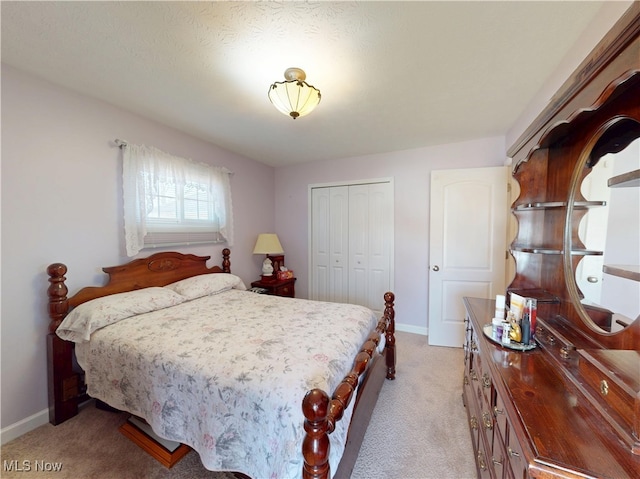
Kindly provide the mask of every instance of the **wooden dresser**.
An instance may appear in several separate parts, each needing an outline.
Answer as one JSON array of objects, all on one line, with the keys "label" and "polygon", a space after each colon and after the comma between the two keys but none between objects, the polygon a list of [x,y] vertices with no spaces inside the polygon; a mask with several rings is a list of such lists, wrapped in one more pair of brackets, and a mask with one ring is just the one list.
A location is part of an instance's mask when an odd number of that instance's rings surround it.
[{"label": "wooden dresser", "polygon": [[[584,384],[579,383],[587,378],[579,374],[579,361],[577,357],[567,360],[562,357],[562,337],[555,336],[556,331],[542,327],[539,340],[552,346],[546,348],[539,346],[534,350],[523,352],[506,349],[486,337],[481,327],[491,322],[495,307],[495,301],[475,298],[465,298],[466,318],[465,364],[463,384],[463,397],[467,412],[479,478],[516,479],[532,477],[584,477],[621,479],[640,477],[640,455],[634,454],[623,436],[629,432],[618,434],[603,415],[603,409],[594,406]],[[630,379],[634,372],[629,370],[627,387],[638,390],[640,378],[640,352],[624,350],[623,354],[634,355],[635,380]]]},{"label": "wooden dresser", "polygon": [[[494,300],[465,297],[466,321],[464,396],[479,477],[500,479],[541,478],[640,478],[640,264],[638,252],[640,235],[640,2],[635,2],[552,99],[548,106],[507,152],[514,160],[513,177],[520,189],[511,209],[518,228],[509,250],[515,261],[515,275],[506,291],[508,303],[511,292],[538,300],[536,347],[528,351],[514,351],[485,336],[482,328],[491,322],[495,308]],[[600,233],[599,244],[588,228]],[[606,174],[612,164],[612,175]]]}]

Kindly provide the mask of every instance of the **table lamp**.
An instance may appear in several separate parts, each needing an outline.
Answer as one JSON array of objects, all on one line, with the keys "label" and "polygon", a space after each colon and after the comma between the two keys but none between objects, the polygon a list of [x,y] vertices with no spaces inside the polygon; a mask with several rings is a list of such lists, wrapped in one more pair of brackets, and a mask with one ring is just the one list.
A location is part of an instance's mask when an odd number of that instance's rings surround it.
[{"label": "table lamp", "polygon": [[284,264],[284,252],[277,235],[273,233],[268,233],[264,234],[259,234],[252,254],[265,254],[266,256],[263,263],[262,274],[262,281],[276,281],[277,275],[273,273],[281,270],[280,269]]}]

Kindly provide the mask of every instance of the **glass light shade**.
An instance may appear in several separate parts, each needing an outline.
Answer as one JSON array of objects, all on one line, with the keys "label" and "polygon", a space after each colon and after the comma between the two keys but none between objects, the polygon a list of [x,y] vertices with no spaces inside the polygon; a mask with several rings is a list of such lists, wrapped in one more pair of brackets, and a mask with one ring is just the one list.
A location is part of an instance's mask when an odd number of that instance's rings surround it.
[{"label": "glass light shade", "polygon": [[269,233],[270,234],[259,234],[252,254],[264,254],[268,255],[273,254],[283,254],[284,251],[277,235]]},{"label": "glass light shade", "polygon": [[294,119],[307,115],[318,105],[321,99],[321,95],[319,90],[305,82],[306,75],[301,69],[293,68],[285,70],[285,76],[286,80],[282,82],[275,82],[270,86],[268,94],[270,100],[275,107],[284,114],[290,116]]}]

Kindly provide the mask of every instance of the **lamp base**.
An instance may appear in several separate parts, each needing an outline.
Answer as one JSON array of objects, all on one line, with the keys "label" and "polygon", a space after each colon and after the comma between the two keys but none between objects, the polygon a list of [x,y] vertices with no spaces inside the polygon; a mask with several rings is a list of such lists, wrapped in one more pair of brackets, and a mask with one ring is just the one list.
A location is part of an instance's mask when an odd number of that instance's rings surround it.
[{"label": "lamp base", "polygon": [[277,273],[284,264],[284,255],[272,255],[270,254],[266,256],[272,261],[273,269],[273,275],[275,279],[277,274]]},{"label": "lamp base", "polygon": [[275,273],[274,274],[266,276],[267,275],[261,275],[261,279],[260,280],[261,282],[270,283],[275,282],[277,281],[277,277]]}]

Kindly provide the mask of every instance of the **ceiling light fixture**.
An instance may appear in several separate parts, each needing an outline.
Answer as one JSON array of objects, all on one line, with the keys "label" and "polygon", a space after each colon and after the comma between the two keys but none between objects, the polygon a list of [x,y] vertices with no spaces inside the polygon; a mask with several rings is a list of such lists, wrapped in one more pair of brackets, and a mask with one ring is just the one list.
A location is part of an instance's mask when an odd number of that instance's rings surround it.
[{"label": "ceiling light fixture", "polygon": [[294,119],[304,116],[311,112],[319,103],[321,99],[321,94],[319,90],[306,82],[306,74],[301,68],[288,68],[284,74],[286,80],[282,82],[275,82],[270,86],[268,94],[270,100],[275,107],[284,114],[290,116]]}]

